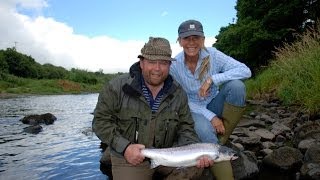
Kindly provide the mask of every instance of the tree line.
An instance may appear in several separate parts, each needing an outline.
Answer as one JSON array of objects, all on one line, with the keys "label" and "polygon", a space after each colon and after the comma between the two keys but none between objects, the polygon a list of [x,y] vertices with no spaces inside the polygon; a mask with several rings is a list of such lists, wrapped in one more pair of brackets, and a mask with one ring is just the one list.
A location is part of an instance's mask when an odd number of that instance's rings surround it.
[{"label": "tree line", "polygon": [[94,85],[98,83],[102,83],[107,80],[109,80],[115,76],[122,73],[114,74],[104,74],[102,70],[95,72],[90,72],[90,71],[73,68],[71,70],[67,70],[60,66],[55,66],[51,64],[47,63],[42,65],[34,60],[31,56],[28,56],[24,54],[17,52],[15,48],[8,48],[5,50],[0,50],[0,80],[5,80],[8,74],[23,78],[40,79],[64,79],[69,80],[74,82],[83,83],[87,84]]},{"label": "tree line", "polygon": [[285,44],[290,44],[299,39],[299,35],[306,31],[309,28],[316,27],[316,24],[320,15],[320,5],[319,0],[242,0],[238,0],[236,5],[237,15],[236,23],[230,24],[228,26],[220,28],[219,34],[216,36],[217,42],[212,46],[214,46],[229,55],[245,63],[256,73],[264,67],[269,65],[269,64],[274,57],[274,52]]}]

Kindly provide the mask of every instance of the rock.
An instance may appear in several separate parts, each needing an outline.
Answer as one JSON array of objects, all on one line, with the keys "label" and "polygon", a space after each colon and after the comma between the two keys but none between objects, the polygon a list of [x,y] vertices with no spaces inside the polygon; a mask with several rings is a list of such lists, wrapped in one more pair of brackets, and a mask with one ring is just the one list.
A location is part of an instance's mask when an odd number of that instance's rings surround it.
[{"label": "rock", "polygon": [[300,170],[301,172],[301,176],[303,179],[307,179],[318,180],[320,179],[320,164],[318,163],[307,163],[303,164],[303,165]]},{"label": "rock", "polygon": [[275,122],[272,126],[271,132],[276,135],[282,134],[286,134],[284,133],[289,131],[290,133],[291,129],[290,128],[278,122]]},{"label": "rock", "polygon": [[56,119],[57,119],[53,114],[49,113],[44,113],[46,114],[36,115],[30,115],[23,117],[25,118],[20,119],[21,122],[25,124],[35,125],[42,124],[47,124],[45,125],[53,124]]},{"label": "rock", "polygon": [[320,122],[316,121],[315,122],[309,121],[298,127],[294,129],[294,133],[293,140],[294,146],[297,147],[300,141],[304,140],[305,139],[312,139],[319,140],[320,142]]},{"label": "rock", "polygon": [[298,149],[302,152],[306,152],[307,150],[308,149],[313,145],[317,143],[317,140],[313,139],[305,139],[301,141],[300,141],[298,145]]},{"label": "rock", "polygon": [[237,153],[238,157],[236,160],[231,161],[232,166],[235,179],[245,179],[254,178],[259,173],[259,169],[257,165],[257,160],[253,152],[247,151],[241,151]]},{"label": "rock", "polygon": [[57,119],[53,114],[49,113],[45,113],[45,114],[40,115],[40,120],[41,118],[46,125],[53,124],[56,119]]},{"label": "rock", "polygon": [[299,150],[291,147],[286,146],[284,147],[280,147],[279,149],[275,149],[272,153],[267,155],[262,161],[263,165],[278,168],[276,169],[287,170],[293,170],[298,167],[299,167],[299,169],[302,164],[303,155],[302,154]]},{"label": "rock", "polygon": [[263,142],[263,144],[262,142],[263,148],[268,149],[274,149],[278,146],[275,145],[275,143],[268,141],[267,142]]},{"label": "rock", "polygon": [[238,127],[248,127],[252,126],[264,128],[266,127],[265,122],[261,121],[262,120],[250,119],[243,119],[239,122]]},{"label": "rock", "polygon": [[310,162],[319,163],[320,165],[320,143],[318,142],[319,143],[315,143],[311,146],[308,149],[305,154],[304,159],[305,162]]},{"label": "rock", "polygon": [[38,125],[30,125],[32,126],[25,127],[23,130],[23,132],[34,134],[37,134],[42,131],[42,126]]},{"label": "rock", "polygon": [[270,154],[274,151],[270,149],[264,149],[260,151],[262,154],[264,156],[265,156]]},{"label": "rock", "polygon": [[258,129],[254,131],[257,135],[259,135],[262,139],[269,140],[273,140],[275,137],[275,135],[266,129]]}]

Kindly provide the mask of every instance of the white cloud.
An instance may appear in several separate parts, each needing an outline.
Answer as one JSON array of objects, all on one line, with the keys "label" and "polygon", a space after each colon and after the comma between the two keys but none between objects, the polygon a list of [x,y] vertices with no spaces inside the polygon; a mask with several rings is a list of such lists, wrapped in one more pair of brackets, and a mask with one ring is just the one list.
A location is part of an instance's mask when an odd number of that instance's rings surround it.
[{"label": "white cloud", "polygon": [[51,18],[47,18],[42,16],[38,16],[34,18],[20,14],[15,9],[17,4],[24,8],[37,8],[38,10],[46,6],[45,1],[37,0],[26,0],[12,1],[0,1],[0,24],[5,24],[5,26],[0,26],[0,34],[1,38],[0,43],[0,49],[4,49],[16,46],[17,51],[31,56],[38,62],[42,64],[46,63],[50,63],[57,66],[62,66],[68,69],[73,68],[77,68],[92,71],[97,71],[101,69],[106,73],[127,72],[131,64],[138,60],[137,57],[144,42],[134,41],[121,41],[105,36],[101,36],[90,38],[83,35],[75,34],[72,28],[65,24],[60,22],[58,22]]},{"label": "white cloud", "polygon": [[216,42],[216,38],[214,37],[206,37],[205,40],[205,46],[208,47],[212,47],[212,45]]},{"label": "white cloud", "polygon": [[[68,69],[73,68],[77,68],[92,71],[97,71],[102,69],[104,73],[108,73],[127,72],[130,66],[136,61],[141,49],[145,42],[132,40],[122,41],[106,36],[88,37],[83,35],[75,34],[72,27],[60,22],[55,21],[54,19],[41,16],[31,17],[21,14],[16,11],[16,4],[23,8],[34,8],[38,11],[47,6],[46,0],[8,0],[6,1],[0,0],[0,25],[0,49],[4,49],[16,46],[17,51],[32,56],[39,64],[50,63],[56,66],[62,66]],[[173,42],[172,46],[173,52],[173,56],[182,50],[178,43]],[[206,37],[206,45],[211,46],[215,39]]]}]

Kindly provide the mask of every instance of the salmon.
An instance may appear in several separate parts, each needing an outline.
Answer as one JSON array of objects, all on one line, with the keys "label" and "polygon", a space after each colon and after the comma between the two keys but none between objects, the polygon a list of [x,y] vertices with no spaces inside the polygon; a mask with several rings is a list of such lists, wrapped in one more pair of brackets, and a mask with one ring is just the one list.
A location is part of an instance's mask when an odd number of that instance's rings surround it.
[{"label": "salmon", "polygon": [[141,150],[141,152],[145,157],[150,158],[151,164],[151,168],[154,168],[160,165],[164,166],[173,167],[187,167],[196,166],[198,159],[203,156],[207,156],[212,159],[216,162],[227,161],[237,159],[236,152],[232,149],[225,146],[222,146],[218,144],[208,143],[196,143],[192,144],[178,147],[166,148],[146,148]]}]

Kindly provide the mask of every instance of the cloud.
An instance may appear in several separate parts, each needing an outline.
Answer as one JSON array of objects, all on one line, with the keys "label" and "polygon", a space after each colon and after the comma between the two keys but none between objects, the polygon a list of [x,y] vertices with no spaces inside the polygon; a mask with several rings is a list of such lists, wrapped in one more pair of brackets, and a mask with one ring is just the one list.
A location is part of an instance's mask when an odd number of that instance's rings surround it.
[{"label": "cloud", "polygon": [[40,16],[33,18],[29,16],[18,13],[16,7],[19,6],[22,8],[36,8],[37,12],[47,5],[45,1],[37,0],[26,0],[12,1],[0,1],[0,24],[5,25],[0,27],[0,49],[4,49],[14,47],[20,52],[32,56],[39,64],[50,63],[56,66],[62,66],[68,69],[73,68],[77,68],[92,71],[97,71],[101,69],[106,73],[127,72],[131,64],[138,60],[137,57],[144,42],[134,41],[135,40],[122,41],[105,36],[92,37],[92,38],[74,33],[73,29],[64,23],[58,22],[51,18]]},{"label": "cloud", "polygon": [[[84,35],[76,34],[73,28],[62,22],[58,22],[54,19],[49,17],[44,17],[40,15],[35,16],[31,15],[28,16],[18,12],[16,7],[20,7],[22,11],[25,8],[36,9],[36,13],[40,13],[42,9],[49,5],[43,0],[10,0],[6,1],[0,0],[0,30],[0,49],[4,49],[14,47],[20,52],[32,56],[39,64],[50,63],[56,66],[61,66],[67,69],[76,68],[91,71],[98,71],[102,69],[104,73],[128,72],[129,67],[136,61],[141,49],[145,42],[133,40],[123,41],[106,36],[89,37]],[[173,56],[182,50],[178,43],[173,42],[171,46],[173,50]],[[206,44],[212,45],[214,38],[206,38]]]}]

